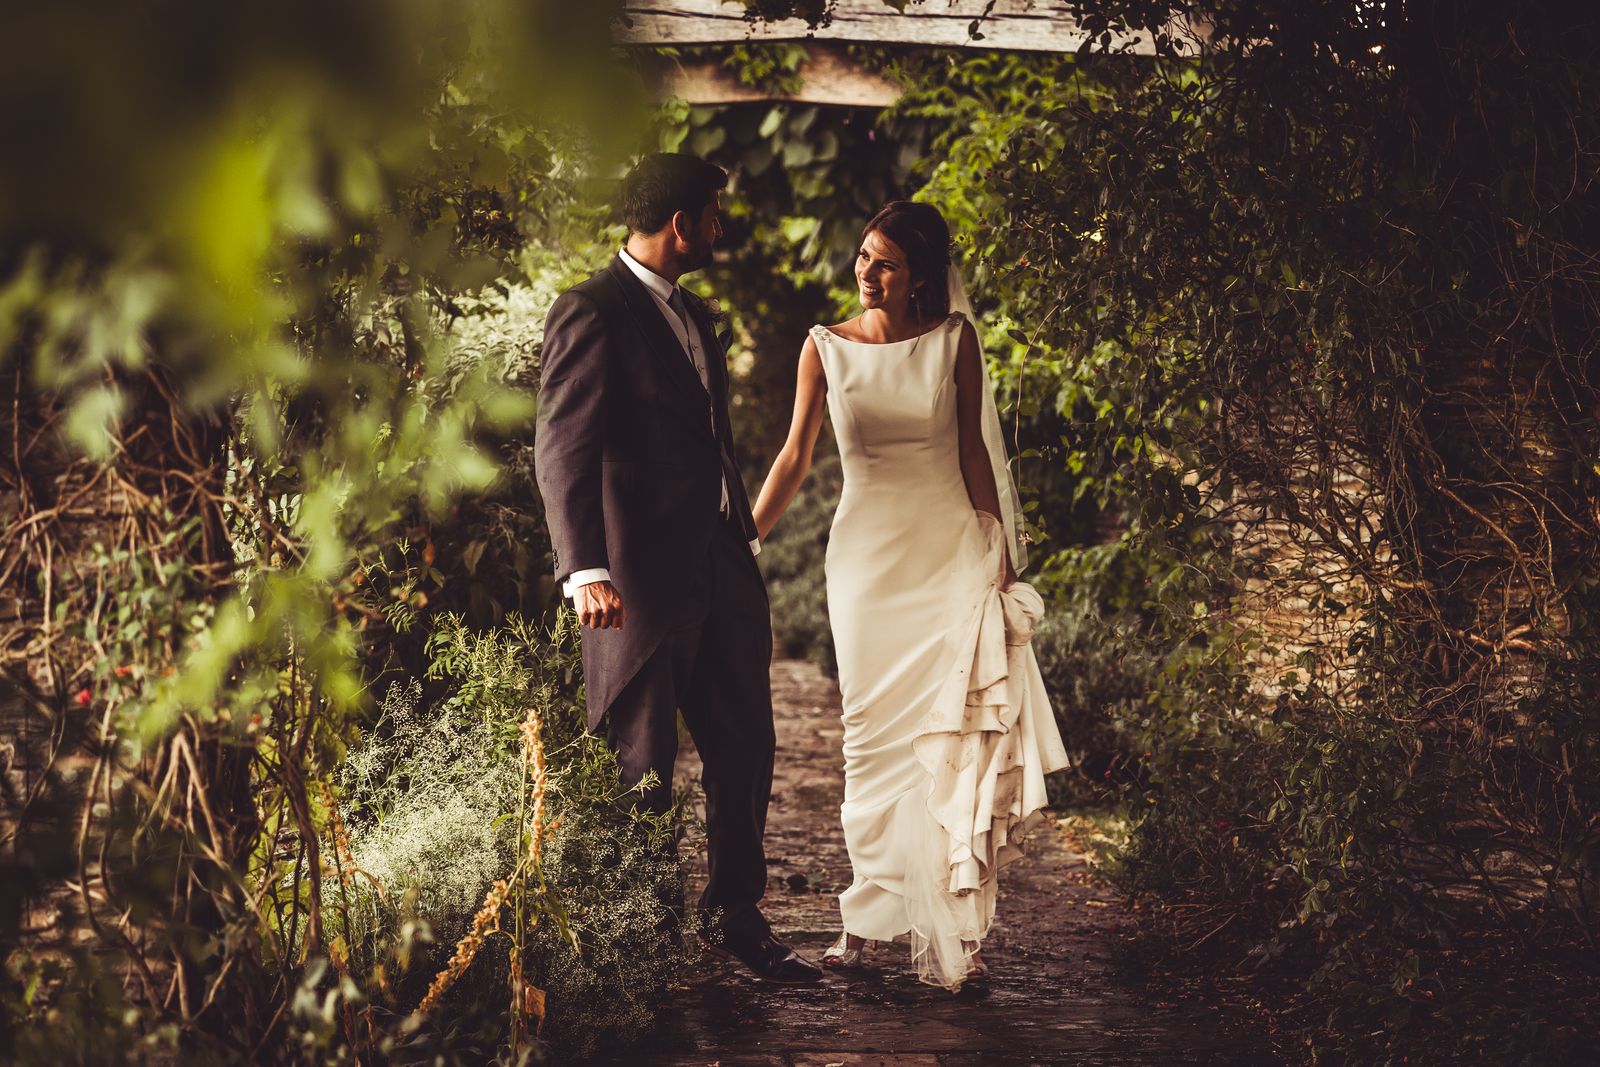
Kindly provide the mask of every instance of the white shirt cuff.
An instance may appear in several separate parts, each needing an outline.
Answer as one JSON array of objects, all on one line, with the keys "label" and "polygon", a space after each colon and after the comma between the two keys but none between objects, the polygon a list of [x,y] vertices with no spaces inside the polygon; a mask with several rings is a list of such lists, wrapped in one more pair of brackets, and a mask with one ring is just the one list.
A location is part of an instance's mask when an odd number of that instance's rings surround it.
[{"label": "white shirt cuff", "polygon": [[573,572],[566,580],[563,586],[563,595],[568,598],[573,597],[578,589],[587,585],[603,581],[610,581],[609,569],[605,568],[591,568]]},{"label": "white shirt cuff", "polygon": [[[568,598],[572,598],[578,589],[586,585],[610,580],[609,570],[605,568],[591,568],[577,571],[568,577],[563,585],[563,595]],[[761,548],[761,542],[758,537],[747,542],[753,555],[759,555]]]}]

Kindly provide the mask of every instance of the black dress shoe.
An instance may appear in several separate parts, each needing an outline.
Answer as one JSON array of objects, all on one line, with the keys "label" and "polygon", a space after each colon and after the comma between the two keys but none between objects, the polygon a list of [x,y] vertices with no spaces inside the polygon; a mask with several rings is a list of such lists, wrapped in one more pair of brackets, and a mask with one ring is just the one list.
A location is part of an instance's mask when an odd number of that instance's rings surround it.
[{"label": "black dress shoe", "polygon": [[734,938],[725,936],[720,942],[709,946],[709,951],[714,954],[740,962],[761,980],[781,985],[808,985],[820,982],[823,977],[822,969],[799,955],[767,932],[757,937]]}]

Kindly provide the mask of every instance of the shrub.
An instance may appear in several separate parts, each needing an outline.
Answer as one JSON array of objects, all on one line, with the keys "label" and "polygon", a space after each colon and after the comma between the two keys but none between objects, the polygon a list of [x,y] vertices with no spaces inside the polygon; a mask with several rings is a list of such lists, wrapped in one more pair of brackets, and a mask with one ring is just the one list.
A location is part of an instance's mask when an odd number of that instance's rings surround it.
[{"label": "shrub", "polygon": [[[667,983],[687,957],[661,930],[665,901],[682,895],[682,875],[669,850],[675,822],[635,812],[604,740],[586,731],[584,705],[572,682],[576,672],[570,616],[565,614],[548,635],[514,617],[498,630],[474,634],[453,614],[441,617],[428,641],[432,676],[449,682],[449,694],[429,708],[419,706],[423,687],[414,680],[391,685],[378,720],[346,758],[337,779],[352,871],[344,886],[343,931],[351,972],[386,992],[392,1008],[408,1012],[469,930],[493,885],[512,877],[525,850],[527,750],[519,724],[537,720],[545,756],[537,865],[526,876],[526,894],[509,893],[507,912],[446,995],[448,1021],[429,1039],[460,1053],[464,1043],[490,1050],[507,1039],[506,988],[518,967],[536,994],[544,1039],[555,1049],[586,1052],[605,1040],[632,1038],[651,1025]],[[432,932],[414,949],[409,935],[420,929]]]},{"label": "shrub", "polygon": [[[1303,984],[1291,1026],[1315,1056],[1348,1062],[1561,1062],[1592,1004],[1596,886],[1596,702],[1592,647],[1600,559],[1594,471],[1595,344],[1600,276],[1584,253],[1600,204],[1555,176],[1585,171],[1597,144],[1593,23],[1532,3],[1373,10],[1273,2],[1211,4],[1204,34],[1171,30],[1186,5],[1087,1],[1068,5],[1094,42],[1076,61],[1091,77],[1040,83],[1037,120],[1011,133],[983,188],[1002,208],[984,235],[995,297],[1028,330],[1030,395],[1048,395],[1063,417],[1062,458],[1084,494],[1128,510],[1130,548],[1151,567],[1144,601],[1089,614],[1099,657],[1144,642],[1152,659],[1144,695],[1112,703],[1115,731],[1144,764],[1125,793],[1138,818],[1119,870],[1130,887],[1158,896],[1195,945],[1227,926],[1234,966],[1257,973],[1264,958]],[[1157,55],[1147,63],[1101,56],[1131,29],[1147,29]]]}]

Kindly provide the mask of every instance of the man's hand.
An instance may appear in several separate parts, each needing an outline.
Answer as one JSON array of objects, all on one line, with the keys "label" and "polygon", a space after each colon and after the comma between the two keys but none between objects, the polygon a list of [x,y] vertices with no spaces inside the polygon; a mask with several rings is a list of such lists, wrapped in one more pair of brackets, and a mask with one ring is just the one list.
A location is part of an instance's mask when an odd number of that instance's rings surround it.
[{"label": "man's hand", "polygon": [[574,605],[581,623],[586,627],[602,629],[613,627],[620,630],[624,626],[626,615],[621,596],[610,581],[597,581],[581,587],[574,592]]}]

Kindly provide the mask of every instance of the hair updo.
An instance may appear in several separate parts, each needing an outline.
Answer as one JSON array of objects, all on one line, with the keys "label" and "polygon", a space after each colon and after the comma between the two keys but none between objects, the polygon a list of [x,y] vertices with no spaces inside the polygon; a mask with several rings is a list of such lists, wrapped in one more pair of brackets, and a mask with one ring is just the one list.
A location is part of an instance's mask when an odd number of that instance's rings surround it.
[{"label": "hair updo", "polygon": [[922,322],[945,317],[949,313],[948,270],[951,258],[951,239],[948,226],[938,209],[928,204],[897,199],[887,204],[867,223],[862,232],[862,239],[876,231],[890,240],[904,252],[912,281],[912,307]]}]

